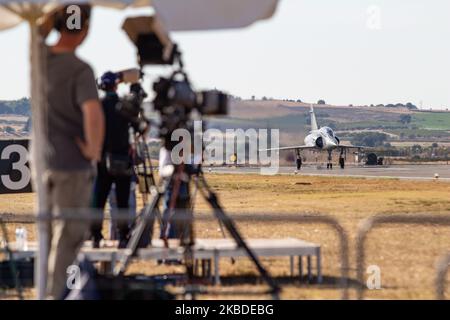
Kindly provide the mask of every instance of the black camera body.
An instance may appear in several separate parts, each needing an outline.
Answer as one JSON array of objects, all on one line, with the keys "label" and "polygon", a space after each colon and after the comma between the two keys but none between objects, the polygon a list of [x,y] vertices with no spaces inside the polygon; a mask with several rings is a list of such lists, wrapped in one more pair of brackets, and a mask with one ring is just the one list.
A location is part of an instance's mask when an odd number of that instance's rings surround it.
[{"label": "black camera body", "polygon": [[118,112],[130,122],[136,132],[140,133],[144,133],[148,127],[149,123],[143,115],[143,111],[142,106],[144,100],[147,96],[147,94],[142,87],[140,83],[135,83],[130,86],[130,93],[124,97],[117,103],[116,108],[117,112]]},{"label": "black camera body", "polygon": [[[195,92],[192,88],[186,74],[181,71],[175,71],[170,78],[160,78],[153,86],[156,95],[153,101],[154,109],[159,112],[161,116],[160,130],[160,136],[164,141],[164,145],[166,149],[171,150],[174,144],[171,140],[171,135],[174,130],[182,128],[192,131],[192,122],[190,118],[191,111],[196,110],[200,115],[213,116],[226,115],[228,110],[228,95],[222,92],[216,90],[210,91]],[[176,78],[181,76],[181,80]]]},{"label": "black camera body", "polygon": [[[184,80],[175,80],[173,76],[169,79],[165,78],[160,78],[158,82],[154,83],[153,89],[156,93],[156,97],[153,102],[155,109],[163,113],[165,112],[165,108],[176,105],[184,106],[189,112],[195,109],[202,115],[213,116],[226,115],[228,111],[228,95],[220,91],[216,90],[194,92],[186,76]],[[179,75],[183,73],[175,73]]]}]

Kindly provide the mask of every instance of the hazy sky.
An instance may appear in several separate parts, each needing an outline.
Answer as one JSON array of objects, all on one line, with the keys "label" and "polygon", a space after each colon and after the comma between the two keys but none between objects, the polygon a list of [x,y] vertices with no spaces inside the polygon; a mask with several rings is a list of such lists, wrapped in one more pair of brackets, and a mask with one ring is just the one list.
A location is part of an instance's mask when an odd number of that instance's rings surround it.
[{"label": "hazy sky", "polygon": [[[250,96],[301,99],[308,102],[323,99],[332,104],[369,104],[407,102],[434,108],[450,107],[450,2],[446,0],[342,0],[281,0],[278,10],[272,19],[257,23],[246,29],[229,31],[181,32],[172,35],[183,51],[186,66],[195,85],[199,89],[216,87],[246,98]],[[109,69],[115,70],[136,66],[135,50],[119,28],[127,12],[102,9],[95,9],[90,36],[78,53],[92,64],[97,75]],[[0,99],[13,99],[28,95],[28,34],[26,24],[0,34]],[[154,79],[161,69],[148,68]]]}]

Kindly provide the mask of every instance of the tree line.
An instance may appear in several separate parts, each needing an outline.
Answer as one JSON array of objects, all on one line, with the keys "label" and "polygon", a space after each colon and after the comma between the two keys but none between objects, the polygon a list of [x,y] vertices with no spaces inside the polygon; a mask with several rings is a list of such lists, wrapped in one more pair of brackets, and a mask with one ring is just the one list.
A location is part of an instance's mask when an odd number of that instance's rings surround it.
[{"label": "tree line", "polygon": [[30,115],[30,100],[27,98],[23,98],[18,100],[4,101],[0,101],[0,114],[12,114],[28,116]]}]

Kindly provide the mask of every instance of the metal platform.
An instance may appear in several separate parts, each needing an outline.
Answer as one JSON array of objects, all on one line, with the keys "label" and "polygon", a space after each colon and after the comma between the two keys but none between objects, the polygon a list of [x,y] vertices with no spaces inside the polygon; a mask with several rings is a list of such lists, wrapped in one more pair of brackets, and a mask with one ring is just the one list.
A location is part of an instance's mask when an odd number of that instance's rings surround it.
[{"label": "metal platform", "polygon": [[[316,261],[315,266],[318,284],[322,282],[321,261],[321,256],[320,245],[293,238],[286,238],[282,239],[247,239],[246,242],[256,255],[260,257],[290,257],[290,272],[291,276],[295,276],[295,260],[297,257],[298,276],[303,279],[303,257],[306,257],[306,266],[308,281],[312,280],[312,271],[313,267],[312,258],[314,257]],[[193,249],[196,273],[198,273],[201,264],[202,270],[202,275],[211,278],[215,284],[220,284],[220,258],[239,258],[246,257],[246,253],[242,249],[238,248],[233,240],[229,239],[196,239],[196,243]],[[158,239],[152,241],[152,246],[144,249],[139,249],[134,259],[149,260],[179,260],[183,259],[184,248],[180,247],[178,240],[169,240],[169,248],[164,247],[163,241]],[[96,262],[102,262],[108,266],[107,270],[112,271],[116,263],[124,253],[126,249],[116,249],[116,242],[110,241],[105,242],[106,246],[99,249],[93,249],[90,242],[87,241],[81,251],[89,260]],[[30,243],[27,250],[15,250],[15,244],[11,245],[15,259],[35,257],[37,247],[36,243]],[[214,268],[213,273],[211,268],[212,264]]]}]

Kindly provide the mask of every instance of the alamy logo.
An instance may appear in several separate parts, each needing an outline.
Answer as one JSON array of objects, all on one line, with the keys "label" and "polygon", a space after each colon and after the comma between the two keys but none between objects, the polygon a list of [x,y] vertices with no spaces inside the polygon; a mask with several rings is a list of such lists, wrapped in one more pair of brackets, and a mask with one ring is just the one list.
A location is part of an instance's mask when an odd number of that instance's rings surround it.
[{"label": "alamy logo", "polygon": [[366,27],[371,30],[381,30],[382,26],[381,15],[381,8],[376,5],[372,5],[368,7],[366,12],[367,14]]},{"label": "alamy logo", "polygon": [[269,146],[275,149],[279,147],[279,129],[249,129],[245,130],[241,129],[226,129],[225,132],[213,128],[202,131],[202,121],[194,121],[194,132],[181,128],[174,130],[171,137],[171,141],[175,143],[170,155],[172,164],[198,164],[202,163],[209,164],[231,164],[229,160],[235,158],[235,164],[261,165],[260,170],[261,174],[270,175],[277,174],[279,169],[279,153],[275,151],[268,151]]},{"label": "alamy logo", "polygon": [[377,290],[381,289],[381,270],[379,266],[375,265],[371,265],[367,268],[366,272],[368,276],[366,284],[368,289],[373,290]]},{"label": "alamy logo", "polygon": [[68,15],[66,22],[67,29],[70,30],[80,30],[81,28],[81,9],[79,6],[75,5],[71,5],[67,7],[66,12]]},{"label": "alamy logo", "polygon": [[81,288],[81,283],[80,270],[79,266],[75,265],[71,265],[67,268],[66,272],[68,276],[67,277],[66,285],[69,290],[80,290]]}]

